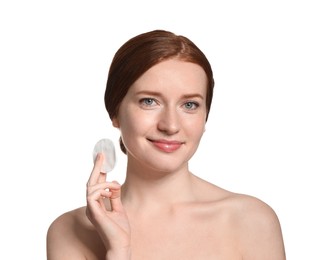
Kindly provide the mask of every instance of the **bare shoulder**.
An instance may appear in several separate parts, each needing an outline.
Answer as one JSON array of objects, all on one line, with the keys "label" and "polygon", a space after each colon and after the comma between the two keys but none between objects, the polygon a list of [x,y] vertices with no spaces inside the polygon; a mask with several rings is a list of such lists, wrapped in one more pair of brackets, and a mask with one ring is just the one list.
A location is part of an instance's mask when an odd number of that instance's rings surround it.
[{"label": "bare shoulder", "polygon": [[230,192],[228,196],[225,200],[226,204],[230,207],[234,217],[235,215],[240,222],[252,223],[255,221],[260,224],[266,221],[275,222],[279,222],[275,211],[271,208],[272,207],[260,199],[250,195],[235,193]]},{"label": "bare shoulder", "polygon": [[225,203],[229,210],[231,217],[233,221],[242,231],[246,231],[248,232],[252,230],[255,235],[258,235],[258,230],[262,235],[266,231],[271,232],[276,231],[280,231],[280,227],[279,220],[275,212],[272,207],[263,201],[255,197],[249,195],[234,193],[227,197]]},{"label": "bare shoulder", "polygon": [[[210,216],[211,222],[221,234],[228,238],[229,237],[234,241],[242,255],[243,259],[247,260],[251,259],[255,260],[264,259],[270,260],[274,259],[281,260],[285,259],[284,245],[280,223],[277,215],[271,206],[260,199],[250,195],[236,193],[226,190],[200,179],[199,184],[199,189],[203,191],[203,197],[201,205],[204,205],[204,212],[208,212],[207,216]],[[219,240],[223,240],[222,236]]]},{"label": "bare shoulder", "polygon": [[81,207],[64,213],[55,219],[51,224],[48,232],[58,231],[62,230],[66,230],[70,227],[71,227],[76,223],[84,224],[88,225],[88,223],[85,218],[85,207]]},{"label": "bare shoulder", "polygon": [[94,259],[94,251],[98,250],[103,253],[102,248],[103,244],[100,241],[97,233],[85,214],[85,207],[81,207],[65,213],[56,218],[49,227],[47,234],[47,260],[68,259],[86,259],[87,255],[89,259]]},{"label": "bare shoulder", "polygon": [[254,222],[259,225],[265,222],[268,226],[269,222],[276,224],[278,223],[278,219],[276,214],[274,210],[268,204],[261,200],[257,198],[250,195],[242,194],[229,191],[219,187],[213,184],[198,178],[197,179],[195,187],[196,187],[196,193],[199,200],[206,205],[211,205],[216,210],[220,210],[222,214],[229,214],[231,219],[236,220],[243,224],[243,222],[252,224]]},{"label": "bare shoulder", "polygon": [[237,240],[243,255],[244,255],[244,259],[285,259],[285,251],[280,223],[277,215],[273,208],[263,201],[253,196],[241,194],[231,194],[233,195],[228,197],[228,206],[231,217],[231,223],[235,228]]}]

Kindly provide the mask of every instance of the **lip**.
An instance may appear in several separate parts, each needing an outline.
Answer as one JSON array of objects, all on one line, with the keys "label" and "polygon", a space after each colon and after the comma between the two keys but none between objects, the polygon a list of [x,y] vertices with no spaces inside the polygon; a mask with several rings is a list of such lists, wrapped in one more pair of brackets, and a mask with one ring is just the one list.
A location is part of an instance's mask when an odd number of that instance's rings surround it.
[{"label": "lip", "polygon": [[164,152],[169,153],[173,152],[179,149],[183,143],[179,141],[165,140],[164,139],[152,140],[149,139],[149,140],[155,147]]}]

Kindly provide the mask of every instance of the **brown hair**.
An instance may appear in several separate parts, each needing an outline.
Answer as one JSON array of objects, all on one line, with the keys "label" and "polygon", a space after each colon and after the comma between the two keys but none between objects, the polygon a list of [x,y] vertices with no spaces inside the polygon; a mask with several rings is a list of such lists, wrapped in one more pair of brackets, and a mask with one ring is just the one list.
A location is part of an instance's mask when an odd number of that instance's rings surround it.
[{"label": "brown hair", "polygon": [[[208,60],[204,54],[192,41],[185,37],[165,30],[156,30],[143,33],[132,38],[119,48],[115,54],[110,67],[108,77],[104,99],[106,108],[111,119],[117,116],[120,104],[127,93],[131,85],[144,73],[153,66],[162,61],[173,58],[197,64],[201,66],[204,70],[208,79],[207,86],[207,93],[206,100],[207,114],[206,121],[211,107],[213,94],[214,82],[212,69]],[[125,147],[120,138],[120,145],[123,152],[126,153]]]}]

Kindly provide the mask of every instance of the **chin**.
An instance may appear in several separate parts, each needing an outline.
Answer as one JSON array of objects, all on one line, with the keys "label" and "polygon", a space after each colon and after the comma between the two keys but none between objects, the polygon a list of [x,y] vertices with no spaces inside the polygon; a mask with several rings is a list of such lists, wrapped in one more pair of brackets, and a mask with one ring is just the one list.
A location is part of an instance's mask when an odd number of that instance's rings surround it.
[{"label": "chin", "polygon": [[173,157],[170,158],[164,158],[166,159],[161,158],[158,158],[151,161],[150,162],[150,158],[147,163],[149,168],[151,168],[153,172],[154,171],[167,174],[175,172],[185,168],[188,168],[188,165],[187,160],[180,160],[179,162],[178,158],[173,159]]}]

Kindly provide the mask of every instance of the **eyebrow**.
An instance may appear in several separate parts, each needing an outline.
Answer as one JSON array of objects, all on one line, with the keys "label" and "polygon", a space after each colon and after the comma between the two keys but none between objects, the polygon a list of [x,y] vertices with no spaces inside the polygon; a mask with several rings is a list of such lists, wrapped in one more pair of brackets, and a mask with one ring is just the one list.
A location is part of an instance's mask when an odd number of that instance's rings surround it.
[{"label": "eyebrow", "polygon": [[[143,95],[160,96],[164,96],[161,93],[153,91],[149,91],[143,90],[144,91],[140,91],[136,92],[136,95]],[[201,99],[204,100],[204,98],[201,94],[197,93],[194,93],[190,94],[186,94],[181,97],[185,99],[195,98],[196,98],[196,97]]]}]

